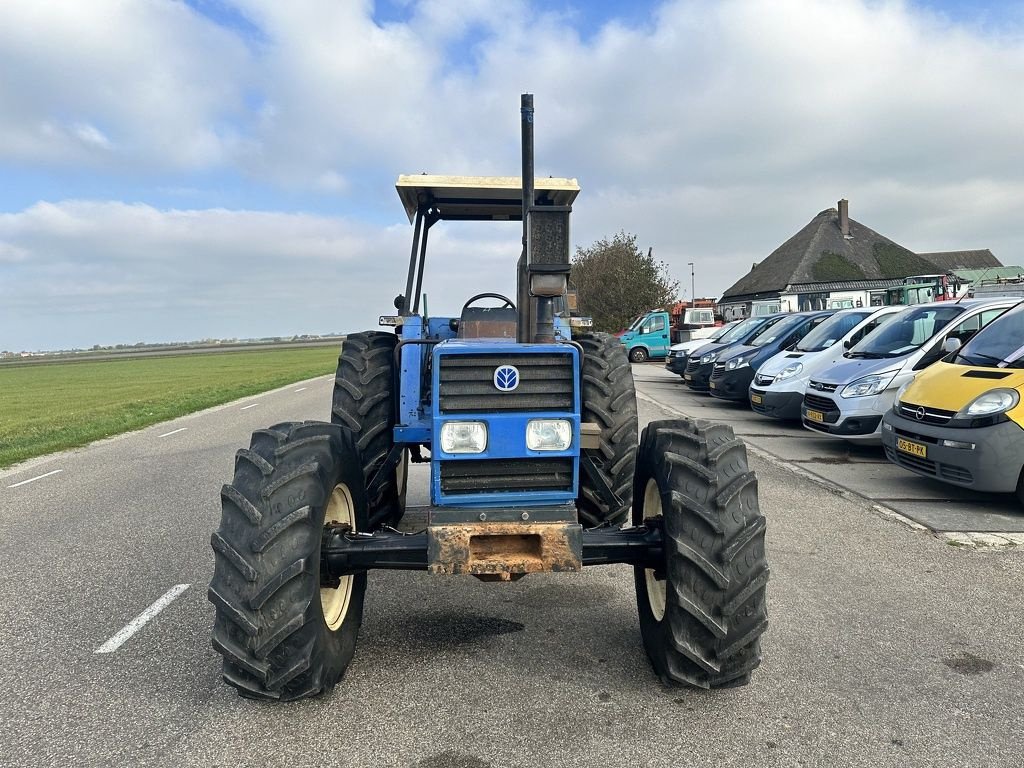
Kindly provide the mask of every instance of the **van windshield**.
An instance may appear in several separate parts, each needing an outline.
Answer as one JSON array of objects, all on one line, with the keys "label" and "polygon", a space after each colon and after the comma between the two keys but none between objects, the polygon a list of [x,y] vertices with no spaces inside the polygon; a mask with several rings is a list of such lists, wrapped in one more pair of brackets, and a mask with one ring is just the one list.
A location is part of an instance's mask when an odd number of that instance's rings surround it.
[{"label": "van windshield", "polygon": [[750,318],[739,322],[727,330],[722,336],[717,339],[718,342],[731,342],[742,338],[765,323],[768,318]]},{"label": "van windshield", "polygon": [[1024,368],[1024,304],[1021,304],[1001,316],[972,337],[958,352],[953,362],[962,365],[976,365],[994,367]]},{"label": "van windshield", "polygon": [[807,318],[803,316],[794,316],[790,315],[768,326],[746,342],[747,346],[758,347],[765,346],[777,341],[785,336],[798,325]]},{"label": "van windshield", "polygon": [[937,307],[930,306],[907,310],[898,314],[889,322],[854,346],[846,355],[852,358],[884,358],[904,356],[919,348],[955,318],[968,308],[958,304],[952,304],[947,306]]},{"label": "van windshield", "polygon": [[731,323],[730,324],[719,327],[708,338],[709,341],[720,341],[727,333],[731,331],[735,324]]},{"label": "van windshield", "polygon": [[816,352],[829,348],[852,331],[857,325],[875,311],[870,309],[859,312],[841,312],[827,319],[810,332],[795,346],[794,351],[803,352]]}]

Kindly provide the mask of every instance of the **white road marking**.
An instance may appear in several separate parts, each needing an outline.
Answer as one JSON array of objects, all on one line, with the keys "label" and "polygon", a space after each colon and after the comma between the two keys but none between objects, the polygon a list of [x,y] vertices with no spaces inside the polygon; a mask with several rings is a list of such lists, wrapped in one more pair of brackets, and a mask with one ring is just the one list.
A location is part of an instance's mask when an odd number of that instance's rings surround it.
[{"label": "white road marking", "polygon": [[62,469],[57,469],[39,476],[35,477],[7,486],[9,488],[14,488],[54,475],[63,471]]},{"label": "white road marking", "polygon": [[173,587],[97,649],[93,653],[98,654],[112,653],[148,623],[181,594],[189,588],[190,584],[178,584]]},{"label": "white road marking", "polygon": [[176,434],[187,430],[188,428],[183,427],[178,429],[157,436],[160,438],[162,438]]},{"label": "white road marking", "polygon": [[253,403],[251,404],[243,407],[239,410],[244,410],[259,406],[259,403]]},{"label": "white road marking", "polygon": [[306,390],[308,388],[304,387],[302,387],[293,391],[296,393],[301,392]]}]

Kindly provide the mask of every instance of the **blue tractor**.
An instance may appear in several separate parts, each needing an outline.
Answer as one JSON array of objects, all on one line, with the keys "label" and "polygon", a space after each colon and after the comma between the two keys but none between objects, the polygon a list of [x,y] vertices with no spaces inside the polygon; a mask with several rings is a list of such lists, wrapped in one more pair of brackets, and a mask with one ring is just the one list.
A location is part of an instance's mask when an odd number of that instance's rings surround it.
[{"label": "blue tractor", "polygon": [[[565,300],[570,263],[569,215],[580,187],[572,179],[533,179],[533,96],[521,97],[523,178],[401,176],[396,188],[414,229],[405,292],[396,299],[397,314],[379,318],[395,331],[353,333],[344,341],[336,374],[331,423],[288,421],[254,433],[249,447],[237,452],[233,479],[221,491],[222,519],[212,538],[216,569],[207,594],[217,609],[212,644],[223,657],[223,679],[247,698],[290,700],[319,694],[334,687],[353,657],[369,569],[411,569],[442,575],[469,574],[488,581],[511,581],[532,573],[580,570],[583,566],[619,563],[633,565],[642,640],[656,674],[666,682],[708,688],[742,685],[761,661],[760,637],[766,627],[764,517],[759,513],[756,478],[748,467],[745,445],[725,426],[690,420],[652,421],[640,437],[633,379],[625,349],[614,336],[595,333],[574,336]],[[428,234],[438,221],[523,221],[523,251],[518,264],[517,296],[482,294],[469,298],[458,317],[426,317],[419,305]],[[398,529],[404,514],[408,462],[430,463],[430,504],[408,517],[422,522],[419,530]],[[474,307],[483,298],[497,299],[501,307]]]}]

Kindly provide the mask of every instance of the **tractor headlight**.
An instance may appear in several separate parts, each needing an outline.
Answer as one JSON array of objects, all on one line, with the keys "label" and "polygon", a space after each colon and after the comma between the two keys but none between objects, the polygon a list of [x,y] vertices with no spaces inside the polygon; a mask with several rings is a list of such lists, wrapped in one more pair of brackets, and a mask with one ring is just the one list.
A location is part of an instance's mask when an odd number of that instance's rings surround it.
[{"label": "tractor headlight", "polygon": [[572,421],[561,419],[534,419],[527,422],[526,433],[526,445],[529,450],[540,451],[564,451],[570,447],[572,438]]},{"label": "tractor headlight", "polygon": [[957,418],[986,416],[1003,413],[1015,407],[1021,401],[1017,390],[1005,388],[998,388],[985,393],[976,398],[957,414]]},{"label": "tractor headlight", "polygon": [[803,369],[802,363],[796,362],[798,363],[793,363],[785,367],[776,377],[776,381],[780,381],[791,378],[800,374]]},{"label": "tractor headlight", "polygon": [[472,454],[484,452],[487,446],[487,427],[484,422],[476,421],[448,421],[442,425],[440,434],[441,450],[446,453],[455,454]]},{"label": "tractor headlight", "polygon": [[844,398],[852,398],[876,395],[886,389],[893,381],[898,371],[892,371],[884,373],[868,375],[859,379],[844,387],[840,394]]}]

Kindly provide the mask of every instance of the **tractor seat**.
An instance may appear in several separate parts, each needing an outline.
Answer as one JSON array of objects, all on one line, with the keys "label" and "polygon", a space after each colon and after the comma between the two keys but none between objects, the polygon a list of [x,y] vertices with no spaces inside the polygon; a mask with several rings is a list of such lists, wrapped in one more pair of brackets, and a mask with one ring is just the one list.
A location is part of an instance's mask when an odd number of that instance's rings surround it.
[{"label": "tractor seat", "polygon": [[461,339],[480,338],[505,339],[515,340],[517,336],[518,312],[510,307],[469,307],[464,309],[459,321],[457,337]]}]

